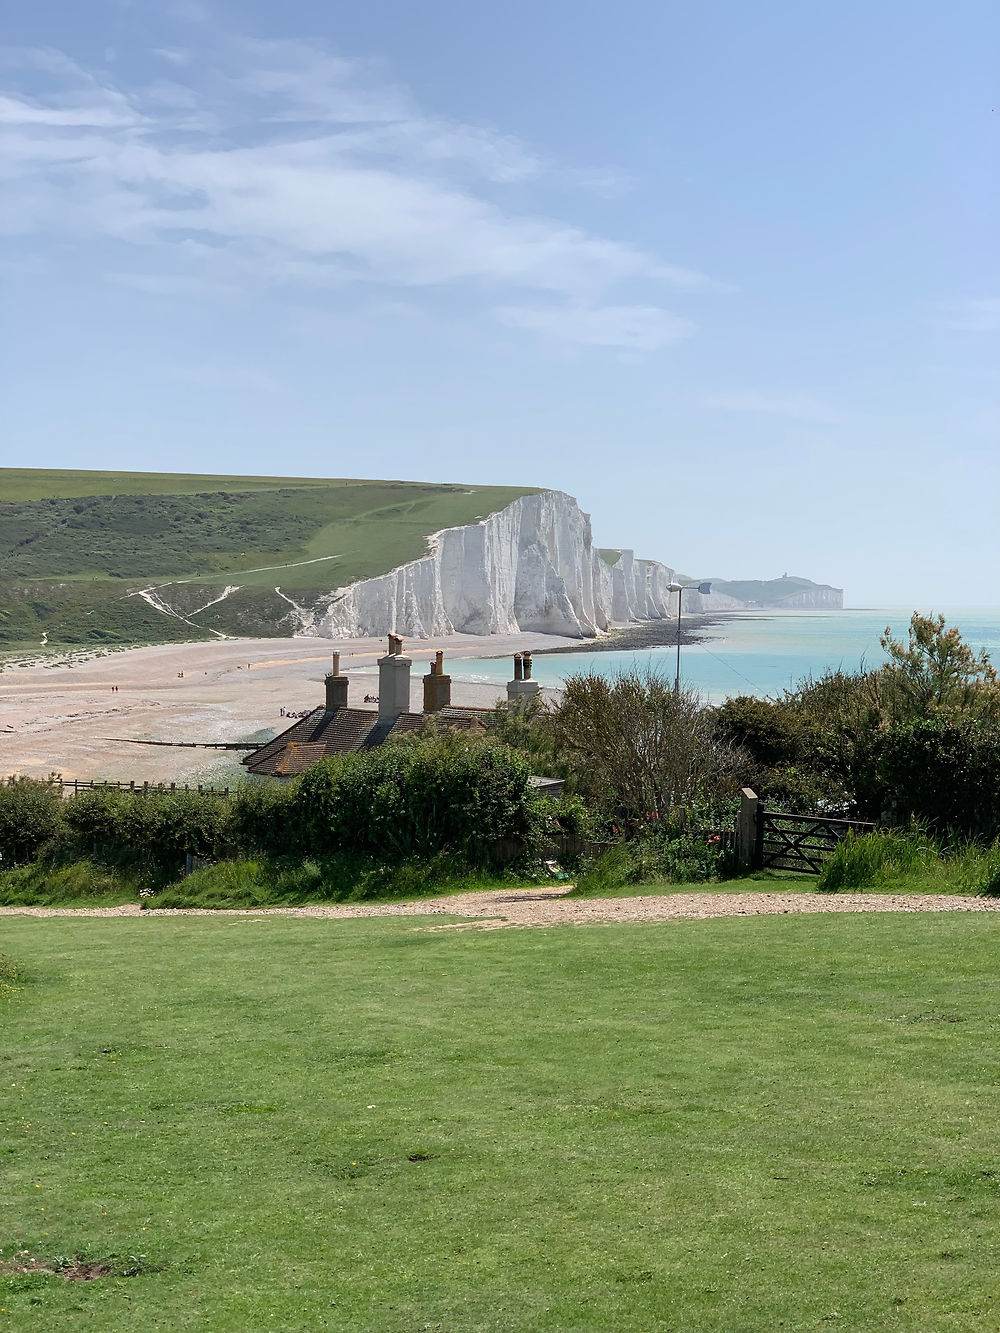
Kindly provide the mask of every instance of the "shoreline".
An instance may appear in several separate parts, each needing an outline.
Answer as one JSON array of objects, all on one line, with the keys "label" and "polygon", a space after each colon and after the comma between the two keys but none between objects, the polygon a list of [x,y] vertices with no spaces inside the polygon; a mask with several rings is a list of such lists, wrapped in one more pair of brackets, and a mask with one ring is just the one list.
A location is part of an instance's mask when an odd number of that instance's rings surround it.
[{"label": "shoreline", "polygon": [[661,646],[676,646],[679,640],[681,646],[689,646],[702,642],[707,636],[700,632],[710,626],[725,623],[735,612],[707,612],[682,617],[679,637],[677,619],[651,620],[615,626],[595,639],[574,640],[572,644],[535,649],[535,656],[546,656],[584,652],[591,653],[638,651]]}]

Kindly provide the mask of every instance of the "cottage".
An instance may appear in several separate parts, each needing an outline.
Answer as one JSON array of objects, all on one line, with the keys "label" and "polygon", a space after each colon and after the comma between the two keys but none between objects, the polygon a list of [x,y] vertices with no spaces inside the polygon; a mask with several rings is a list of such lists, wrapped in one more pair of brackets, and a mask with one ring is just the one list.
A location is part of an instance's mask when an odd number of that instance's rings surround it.
[{"label": "cottage", "polygon": [[432,718],[441,725],[475,734],[484,733],[486,710],[451,705],[451,677],[444,673],[443,654],[439,651],[423,679],[424,707],[421,713],[410,712],[410,674],[413,661],[402,654],[402,638],[390,634],[387,653],[379,660],[378,711],[348,706],[348,678],[340,672],[340,653],[333,653],[333,670],[325,679],[325,706],[311,711],[278,736],[251,753],[242,761],[252,775],[280,778],[292,778],[327,755],[375,748],[391,737],[422,730]]}]

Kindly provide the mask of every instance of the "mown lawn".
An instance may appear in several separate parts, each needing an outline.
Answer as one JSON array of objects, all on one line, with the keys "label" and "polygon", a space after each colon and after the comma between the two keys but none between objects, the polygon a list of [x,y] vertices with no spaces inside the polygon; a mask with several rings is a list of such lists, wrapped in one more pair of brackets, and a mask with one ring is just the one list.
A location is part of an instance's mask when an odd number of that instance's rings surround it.
[{"label": "mown lawn", "polygon": [[0,1004],[3,1135],[0,1246],[53,1264],[61,1255],[113,1260],[113,1274],[85,1284],[37,1274],[0,1276],[0,1330],[343,1330],[394,1333],[477,1330],[726,1333],[772,1330],[985,1330],[1000,1328],[996,1278],[1000,1232],[1000,1077],[996,916],[947,914],[792,917],[528,930],[442,930],[442,917],[333,922],[268,918],[6,919],[1,947],[25,969],[20,991]]}]

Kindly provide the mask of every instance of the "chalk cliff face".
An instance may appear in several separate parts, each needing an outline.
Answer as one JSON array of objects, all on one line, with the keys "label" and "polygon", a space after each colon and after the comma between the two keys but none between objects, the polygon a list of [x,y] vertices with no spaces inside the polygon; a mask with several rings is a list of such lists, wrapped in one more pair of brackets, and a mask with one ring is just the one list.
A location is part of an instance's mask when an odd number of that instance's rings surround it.
[{"label": "chalk cliff face", "polygon": [[[530,631],[576,638],[594,637],[614,623],[660,619],[676,616],[677,606],[671,583],[697,584],[660,562],[636,558],[632,550],[600,552],[593,547],[590,520],[573,497],[557,490],[523,496],[474,524],[441,530],[431,538],[428,554],[386,573],[329,591],[229,586],[224,589],[191,581],[158,585],[135,591],[155,610],[223,638],[230,634],[298,634],[346,638],[398,633],[411,639],[462,632],[486,635]],[[786,574],[777,580],[713,581],[711,594],[700,594],[695,586],[686,586],[682,607],[687,614],[743,609],[839,609],[843,604],[842,590]]]},{"label": "chalk cliff face", "polygon": [[632,551],[623,551],[615,566],[608,565],[592,545],[590,520],[571,496],[555,490],[522,497],[476,524],[443,530],[434,536],[429,554],[385,574],[338,589],[303,612],[300,632],[332,637],[378,636],[390,631],[417,638],[458,632],[492,634],[532,631],[574,637],[593,637],[612,622],[661,618],[676,612],[674,597],[668,590],[675,572],[658,562],[635,559]]}]

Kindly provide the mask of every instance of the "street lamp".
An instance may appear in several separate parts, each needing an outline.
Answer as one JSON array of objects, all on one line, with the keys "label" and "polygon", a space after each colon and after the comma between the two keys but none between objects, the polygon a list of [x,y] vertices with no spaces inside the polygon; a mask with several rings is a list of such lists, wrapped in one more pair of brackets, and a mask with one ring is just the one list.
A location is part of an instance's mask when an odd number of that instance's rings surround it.
[{"label": "street lamp", "polygon": [[681,584],[676,582],[669,585],[669,591],[677,594],[678,603],[677,622],[676,670],[675,679],[675,693],[679,694],[680,684],[681,617],[682,611],[682,594],[685,589],[696,589],[700,594],[707,595],[711,593],[711,582]]}]

